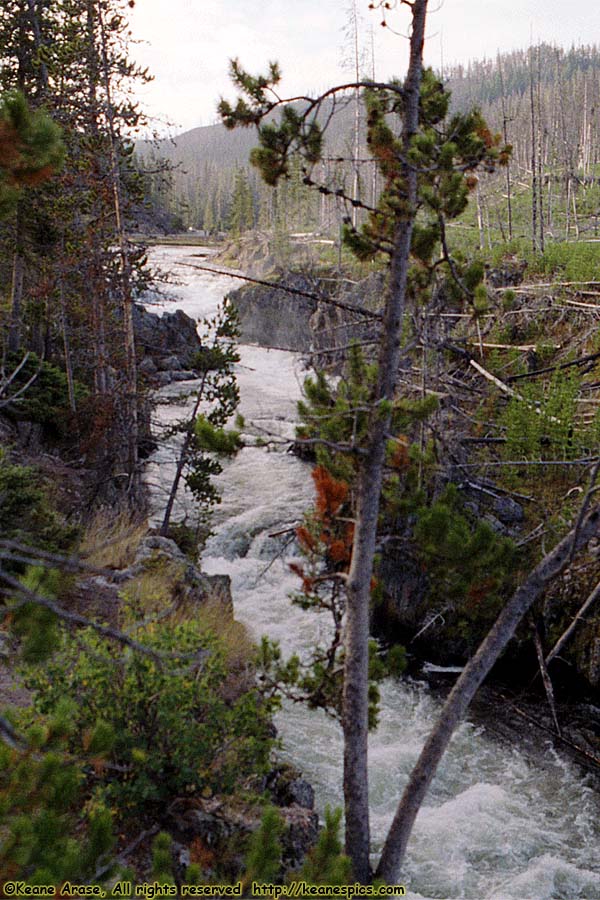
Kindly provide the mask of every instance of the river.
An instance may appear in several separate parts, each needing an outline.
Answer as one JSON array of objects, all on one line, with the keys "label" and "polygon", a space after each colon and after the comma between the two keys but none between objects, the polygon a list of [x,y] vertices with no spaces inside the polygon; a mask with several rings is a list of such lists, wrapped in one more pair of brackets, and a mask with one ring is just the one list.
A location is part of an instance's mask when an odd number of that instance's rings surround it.
[{"label": "river", "polygon": [[[558,756],[548,743],[544,768],[531,764],[523,754],[498,742],[467,720],[457,731],[416,822],[402,879],[412,900],[468,898],[489,900],[590,900],[600,897],[600,802],[586,776]],[[205,572],[230,574],[236,616],[258,640],[263,633],[280,641],[284,653],[305,652],[329,631],[327,619],[294,606],[287,597],[299,584],[289,568],[292,546],[286,546],[286,535],[270,536],[297,523],[312,498],[310,468],[280,447],[273,449],[253,446],[244,448],[218,478],[222,496],[202,561]],[[382,686],[380,726],[371,736],[369,753],[372,834],[375,851],[380,847],[406,780],[438,712],[439,702],[423,683],[390,679]],[[238,376],[242,399],[240,410],[248,423],[285,438],[293,436],[296,404],[304,375],[299,357],[291,353],[242,345]],[[341,804],[342,741],[339,727],[322,713],[287,705],[276,719],[285,754],[315,787],[318,810]],[[150,252],[151,262],[169,270],[180,282],[168,292],[177,302],[160,301],[149,308],[158,311],[179,307],[196,319],[213,313],[226,292],[240,282],[200,271],[199,248],[157,247]],[[172,465],[168,451],[163,448],[150,460],[149,482],[168,484]],[[157,414],[162,423],[181,415],[182,408],[159,403]],[[158,395],[165,399],[194,386],[189,383],[166,387]]]}]

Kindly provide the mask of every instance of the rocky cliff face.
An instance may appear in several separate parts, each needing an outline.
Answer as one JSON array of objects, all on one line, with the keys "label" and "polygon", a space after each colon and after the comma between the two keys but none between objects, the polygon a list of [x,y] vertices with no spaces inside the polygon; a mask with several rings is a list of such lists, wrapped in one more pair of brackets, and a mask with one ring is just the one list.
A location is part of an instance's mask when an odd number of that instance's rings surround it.
[{"label": "rocky cliff face", "polygon": [[[243,343],[253,343],[265,347],[304,352],[311,350],[313,342],[311,319],[317,308],[317,301],[307,297],[291,294],[281,289],[259,285],[248,285],[230,293],[229,298],[239,315],[240,338]],[[285,278],[286,286],[314,294],[314,282],[302,275],[290,275]]]},{"label": "rocky cliff face", "polygon": [[[374,273],[360,282],[342,281],[333,287],[330,279],[310,276],[298,272],[281,276],[274,275],[271,280],[279,286],[247,285],[229,294],[229,298],[239,314],[241,341],[266,347],[284,349],[302,353],[311,353],[313,363],[319,367],[333,368],[343,360],[347,346],[352,340],[364,341],[373,336],[373,325],[370,319],[361,320],[353,313],[328,303],[328,297],[354,306],[377,309],[385,285],[382,273]],[[300,296],[294,291],[301,291],[311,296]]]},{"label": "rocky cliff face", "polygon": [[175,381],[182,381],[196,377],[195,366],[202,351],[202,345],[197,333],[197,322],[180,309],[160,316],[149,311],[144,307],[136,304],[134,308],[134,328],[139,358],[138,367],[139,373],[159,386]]}]

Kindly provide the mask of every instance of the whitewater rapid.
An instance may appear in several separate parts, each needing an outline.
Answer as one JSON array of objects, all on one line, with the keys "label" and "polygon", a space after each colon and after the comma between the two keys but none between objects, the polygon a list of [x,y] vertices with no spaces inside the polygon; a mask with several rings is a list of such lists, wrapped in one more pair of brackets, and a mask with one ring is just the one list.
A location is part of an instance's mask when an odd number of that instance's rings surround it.
[{"label": "whitewater rapid", "polygon": [[[475,900],[593,900],[600,897],[600,803],[587,778],[547,747],[543,770],[532,764],[515,748],[510,750],[467,721],[458,729],[416,822],[402,879],[412,900],[471,898]],[[305,652],[330,630],[327,617],[294,607],[288,596],[298,589],[298,579],[288,568],[294,549],[290,532],[312,500],[310,468],[285,450],[283,439],[292,438],[303,374],[301,360],[292,353],[242,345],[237,374],[242,396],[241,411],[252,434],[277,435],[283,442],[270,449],[260,446],[245,447],[217,479],[223,496],[213,522],[214,533],[205,547],[201,564],[206,572],[230,574],[236,618],[245,624],[256,640],[264,634],[280,642],[284,653]],[[380,725],[370,739],[370,786],[373,849],[380,847],[406,780],[440,708],[424,684],[389,679],[382,687]],[[339,726],[324,714],[289,705],[278,715],[277,724],[285,754],[314,786],[319,810],[341,804],[342,741]],[[163,299],[149,308],[159,311],[178,307],[197,319],[212,314],[225,293],[240,284],[229,276],[214,276],[198,269],[205,261],[195,248],[158,247],[151,252],[151,261],[172,272],[180,283],[168,290],[175,303]],[[173,454],[163,447],[151,461],[148,478],[154,489],[157,514],[161,504],[160,485],[169,484]],[[157,416],[163,424],[182,416],[183,408],[165,404],[158,405]],[[192,388],[193,383],[166,387],[160,394],[164,401]],[[193,507],[183,494],[178,511]]]}]

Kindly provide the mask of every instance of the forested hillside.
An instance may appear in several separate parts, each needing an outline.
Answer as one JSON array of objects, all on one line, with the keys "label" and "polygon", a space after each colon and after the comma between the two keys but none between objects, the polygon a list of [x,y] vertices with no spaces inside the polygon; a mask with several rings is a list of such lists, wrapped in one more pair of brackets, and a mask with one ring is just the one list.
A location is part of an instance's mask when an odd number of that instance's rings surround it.
[{"label": "forested hillside", "polygon": [[[532,164],[536,175],[536,203],[539,207],[537,239],[543,241],[542,228],[558,237],[596,229],[594,178],[598,157],[598,77],[600,53],[595,45],[568,49],[542,45],[530,49],[501,54],[494,60],[477,61],[445,71],[442,76],[452,95],[452,108],[463,111],[474,106],[480,107],[491,129],[500,133],[514,148],[510,170],[499,179],[483,180],[479,208],[479,230],[486,243],[524,236],[531,226],[531,212]],[[251,128],[228,133],[221,124],[195,129],[152,146],[138,144],[137,151],[141,159],[158,161],[161,157],[175,166],[169,182],[155,189],[157,207],[164,207],[175,216],[172,227],[203,229],[210,233],[236,231],[255,225],[272,228],[278,221],[278,209],[290,207],[289,199],[265,187],[247,161],[256,139]],[[349,161],[354,138],[355,100],[349,95],[338,106],[327,131],[326,171],[322,177],[339,179],[340,169],[345,169],[347,184],[353,180],[353,167]],[[340,210],[305,199],[304,208],[287,212],[290,230],[318,229],[334,233],[339,229]],[[360,163],[358,167],[362,198],[371,205],[379,184],[365,145],[366,114],[360,109]],[[326,103],[319,116],[325,122],[332,110]],[[243,192],[248,192],[247,209],[239,213]],[[508,193],[512,201],[509,224]]]},{"label": "forested hillside", "polygon": [[531,241],[534,247],[543,251],[547,242],[598,236],[598,124],[600,55],[596,46],[582,46],[568,51],[541,44],[528,50],[499,56],[496,60],[474,63],[467,69],[456,69],[447,74],[455,105],[460,108],[475,103],[480,106],[489,123],[513,145],[512,162],[503,179],[483,179],[477,206],[478,238],[480,245],[519,238]]}]

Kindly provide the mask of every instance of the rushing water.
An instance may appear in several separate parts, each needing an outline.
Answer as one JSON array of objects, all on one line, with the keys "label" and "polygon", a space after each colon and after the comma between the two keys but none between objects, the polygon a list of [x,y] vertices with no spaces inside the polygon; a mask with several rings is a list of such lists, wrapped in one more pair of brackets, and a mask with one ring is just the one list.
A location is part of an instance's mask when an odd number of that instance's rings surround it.
[{"label": "rushing water", "polygon": [[[409,898],[472,898],[492,900],[577,900],[600,898],[600,802],[581,773],[560,759],[548,745],[543,770],[527,761],[517,749],[510,750],[467,721],[458,730],[416,822],[403,875]],[[207,572],[230,574],[236,615],[258,639],[263,633],[280,641],[284,652],[305,651],[329,631],[327,619],[292,606],[287,595],[298,588],[298,579],[289,571],[289,556],[293,551],[283,531],[297,522],[312,499],[308,467],[280,448],[246,447],[225,469],[219,480],[224,499],[215,517],[215,533],[204,550],[203,567]],[[383,685],[381,723],[370,739],[370,782],[372,831],[375,848],[381,845],[403,787],[440,706],[423,684],[388,681]],[[248,423],[285,438],[291,436],[302,376],[300,360],[291,353],[243,346],[238,374],[242,397],[241,411]],[[340,805],[342,745],[339,727],[324,715],[295,706],[281,711],[277,723],[286,754],[315,786],[319,808]],[[228,277],[208,275],[193,267],[202,263],[193,249],[157,248],[152,260],[171,270],[182,282],[173,290],[177,305],[196,318],[212,313],[225,292],[238,284]],[[167,451],[158,451],[150,468],[150,481],[167,483],[172,468]],[[166,422],[182,412],[169,406],[159,406],[159,418]],[[165,396],[184,390],[179,384],[163,390]]]}]

